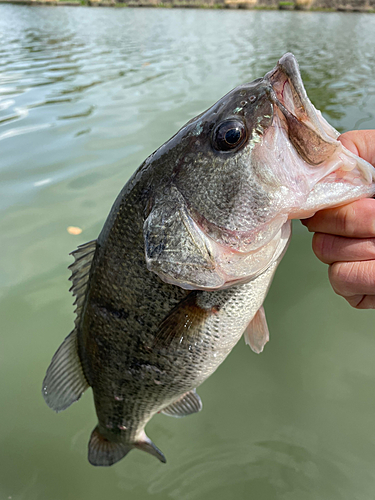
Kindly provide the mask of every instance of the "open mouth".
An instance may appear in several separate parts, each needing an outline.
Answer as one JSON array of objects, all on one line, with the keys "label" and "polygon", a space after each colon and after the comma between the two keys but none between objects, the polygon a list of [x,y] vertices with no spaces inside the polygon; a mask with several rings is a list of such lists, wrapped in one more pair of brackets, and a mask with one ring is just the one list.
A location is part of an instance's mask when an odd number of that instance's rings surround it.
[{"label": "open mouth", "polygon": [[265,79],[269,81],[272,87],[271,98],[275,105],[276,114],[282,122],[287,131],[290,140],[302,158],[311,165],[319,165],[336,151],[338,132],[326,122],[319,111],[313,106],[306,93],[302,80],[297,62],[293,54],[287,52],[279,61],[276,67],[270,72],[265,75]]},{"label": "open mouth", "polygon": [[[310,187],[310,192],[304,204],[289,214],[289,218],[300,218],[309,217],[318,210],[333,205],[335,195],[340,205],[354,198],[355,189],[366,195],[372,192],[372,184],[374,177],[374,170],[369,164],[346,149],[338,139],[340,134],[329,124],[311,102],[308,97],[302,81],[297,61],[292,53],[287,53],[279,61],[275,68],[264,76],[264,80],[270,84],[270,98],[273,103],[274,113],[274,126],[283,129],[298,155],[304,161],[306,169],[301,169]],[[335,191],[330,187],[335,183]]]}]

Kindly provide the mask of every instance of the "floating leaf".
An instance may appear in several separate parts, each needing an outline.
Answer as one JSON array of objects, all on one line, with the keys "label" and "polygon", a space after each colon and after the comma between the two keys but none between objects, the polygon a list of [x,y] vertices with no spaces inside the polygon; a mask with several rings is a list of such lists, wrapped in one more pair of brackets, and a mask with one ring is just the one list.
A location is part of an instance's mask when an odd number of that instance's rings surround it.
[{"label": "floating leaf", "polygon": [[78,235],[82,233],[82,229],[78,227],[72,226],[68,226],[67,229],[68,233],[74,235]]}]

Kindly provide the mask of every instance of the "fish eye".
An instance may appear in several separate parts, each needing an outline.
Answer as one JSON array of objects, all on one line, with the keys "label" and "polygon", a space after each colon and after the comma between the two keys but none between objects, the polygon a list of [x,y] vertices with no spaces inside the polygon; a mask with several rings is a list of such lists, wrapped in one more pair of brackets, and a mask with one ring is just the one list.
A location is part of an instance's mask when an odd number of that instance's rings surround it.
[{"label": "fish eye", "polygon": [[228,120],[218,125],[214,131],[213,136],[213,144],[216,150],[225,152],[230,151],[236,149],[243,144],[246,139],[247,135],[245,126],[242,121],[231,119],[233,120]]}]

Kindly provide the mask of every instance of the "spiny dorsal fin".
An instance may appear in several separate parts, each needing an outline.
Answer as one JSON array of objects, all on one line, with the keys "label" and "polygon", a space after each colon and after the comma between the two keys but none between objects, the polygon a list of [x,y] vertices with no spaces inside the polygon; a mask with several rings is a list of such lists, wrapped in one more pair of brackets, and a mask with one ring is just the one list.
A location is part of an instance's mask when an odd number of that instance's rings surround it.
[{"label": "spiny dorsal fin", "polygon": [[82,367],[77,350],[77,337],[76,330],[73,330],[69,336],[63,342],[53,357],[51,362],[47,370],[43,383],[42,394],[48,406],[57,412],[62,411],[78,400],[89,385],[84,375]]},{"label": "spiny dorsal fin", "polygon": [[69,268],[72,272],[70,279],[73,283],[71,289],[75,297],[76,311],[75,328],[67,338],[63,342],[55,354],[47,370],[45,378],[43,382],[42,394],[48,406],[57,412],[62,411],[78,400],[89,385],[85,377],[78,353],[77,338],[77,327],[80,321],[89,280],[90,270],[96,247],[96,239],[78,247],[72,254],[76,260]]},{"label": "spiny dorsal fin", "polygon": [[76,316],[75,323],[76,327],[80,322],[82,309],[84,304],[90,273],[92,263],[96,248],[96,240],[93,240],[85,244],[81,245],[70,254],[74,256],[75,262],[68,267],[73,272],[69,278],[72,282],[72,286],[70,290],[76,298],[74,304],[77,306],[75,310]]},{"label": "spiny dorsal fin", "polygon": [[161,411],[163,414],[175,417],[181,417],[189,415],[195,413],[199,412],[202,408],[202,402],[198,394],[197,394],[195,390],[186,393],[182,395],[179,399],[168,406]]}]

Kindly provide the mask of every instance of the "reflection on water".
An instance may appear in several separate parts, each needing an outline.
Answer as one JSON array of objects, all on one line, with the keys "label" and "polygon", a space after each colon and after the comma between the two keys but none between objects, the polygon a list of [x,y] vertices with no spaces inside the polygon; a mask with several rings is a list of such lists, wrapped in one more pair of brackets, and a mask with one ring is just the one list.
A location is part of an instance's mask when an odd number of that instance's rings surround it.
[{"label": "reflection on water", "polygon": [[175,499],[190,500],[201,498],[213,498],[220,494],[222,498],[224,491],[230,498],[231,492],[236,491],[245,495],[250,493],[258,498],[290,498],[289,495],[297,490],[300,495],[308,494],[315,489],[315,484],[319,477],[319,470],[313,455],[300,446],[281,441],[274,440],[265,442],[254,443],[251,447],[239,446],[233,447],[233,443],[222,443],[220,447],[214,446],[209,450],[191,458],[166,476],[162,478],[155,478],[148,490],[150,494],[170,491],[170,497]]},{"label": "reflection on water", "polygon": [[[2,320],[1,378],[2,424],[0,432],[0,499],[55,500],[111,498],[201,500],[255,497],[264,500],[373,499],[375,458],[372,431],[375,412],[373,393],[375,344],[372,311],[351,311],[328,287],[325,267],[313,258],[306,230],[296,223],[294,240],[280,267],[266,303],[271,339],[263,354],[257,357],[241,341],[224,365],[199,390],[205,406],[202,413],[182,420],[157,415],[148,427],[148,434],[167,456],[166,467],[136,450],[115,467],[102,471],[88,465],[86,458],[87,439],[96,422],[90,391],[70,409],[57,416],[44,405],[39,388],[50,357],[72,327],[73,317],[68,281],[69,252],[78,245],[96,237],[118,191],[139,164],[182,125],[236,85],[264,75],[284,52],[292,50],[300,61],[303,78],[312,101],[338,129],[375,128],[375,68],[374,64],[375,16],[355,14],[288,12],[58,8],[0,5],[0,229],[2,244],[0,275],[0,316]],[[66,232],[70,225],[84,229],[76,237]]]}]

